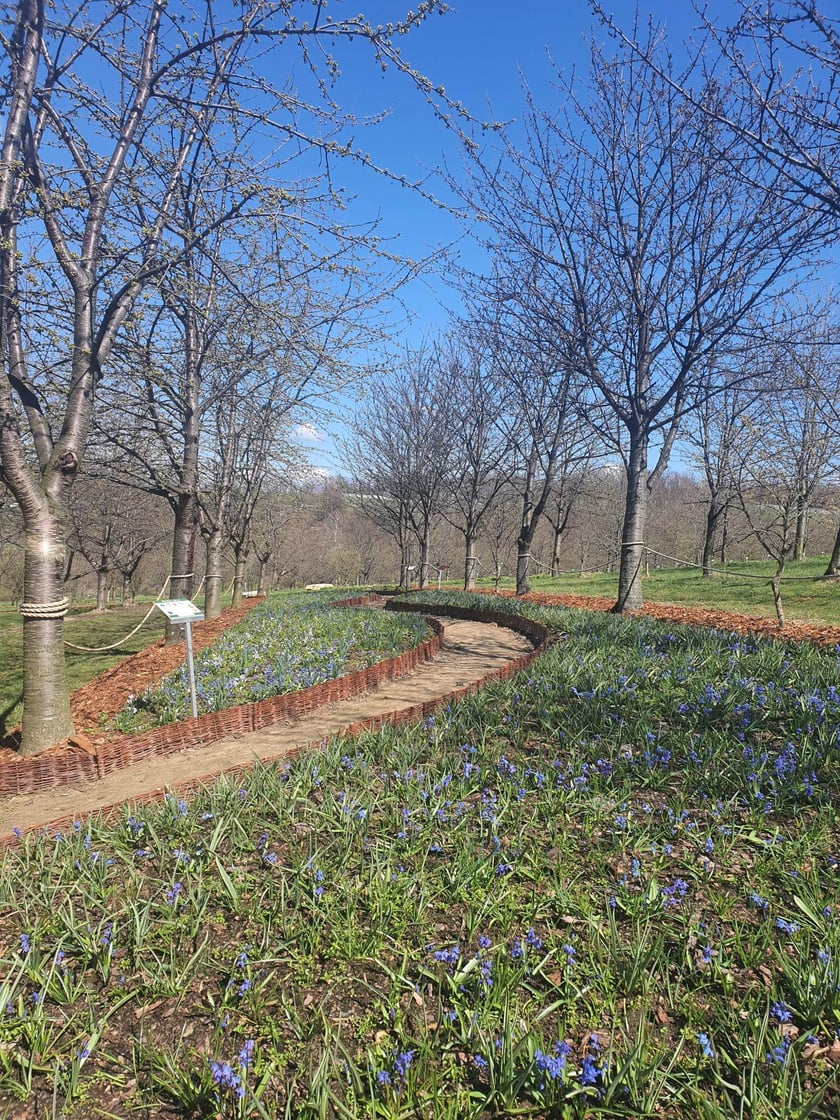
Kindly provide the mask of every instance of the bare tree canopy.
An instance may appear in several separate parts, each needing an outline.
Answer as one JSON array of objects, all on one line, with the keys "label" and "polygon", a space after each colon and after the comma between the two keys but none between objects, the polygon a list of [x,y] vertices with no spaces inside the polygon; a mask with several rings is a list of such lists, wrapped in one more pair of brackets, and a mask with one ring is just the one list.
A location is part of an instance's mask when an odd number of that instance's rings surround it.
[{"label": "bare tree canopy", "polygon": [[[774,186],[833,224],[840,215],[840,18],[831,0],[737,0],[738,16],[731,24],[713,18],[705,5],[695,4],[702,36],[691,48],[696,62],[688,74],[672,74],[637,35],[621,29],[598,2],[592,5],[601,20],[681,95],[686,104],[707,113],[722,133],[734,136],[755,158],[732,166],[732,170],[763,189],[766,181],[763,164],[772,170]],[[699,96],[691,78],[697,72],[706,84],[715,83],[726,89],[726,99],[710,103]]]}]

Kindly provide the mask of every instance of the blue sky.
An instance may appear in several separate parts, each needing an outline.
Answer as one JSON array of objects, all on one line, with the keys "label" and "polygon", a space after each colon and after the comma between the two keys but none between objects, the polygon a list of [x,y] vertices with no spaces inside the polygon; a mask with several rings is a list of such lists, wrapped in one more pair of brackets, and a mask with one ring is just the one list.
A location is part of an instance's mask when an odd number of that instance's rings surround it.
[{"label": "blue sky", "polygon": [[[587,70],[589,32],[604,41],[607,37],[586,0],[461,0],[448,15],[432,17],[401,41],[403,55],[412,65],[466,106],[475,117],[515,122],[522,112],[522,81],[539,97],[551,98],[552,64],[561,71]],[[388,108],[388,119],[356,139],[378,162],[411,179],[427,178],[429,188],[445,200],[451,198],[436,171],[444,162],[455,172],[463,162],[456,139],[437,121],[416,89],[396,73],[379,74],[361,51],[352,50],[341,56],[342,73],[336,88],[336,98],[344,107],[362,114]],[[390,247],[406,256],[420,259],[449,244],[461,263],[479,270],[482,258],[466,224],[424,199],[362,169],[340,168],[336,175],[355,199],[348,212],[354,217],[380,220],[380,233],[393,239]],[[444,272],[427,274],[402,290],[401,298],[414,320],[409,322],[396,303],[390,313],[396,339],[414,344],[446,327],[449,310],[458,310],[458,299]],[[645,26],[648,16],[665,25],[669,42],[675,51],[700,22],[688,0],[638,0],[640,24]],[[393,19],[405,6],[397,0],[358,4],[374,23]],[[632,29],[637,0],[605,0],[604,6],[623,28]],[[734,0],[710,0],[709,12],[724,21],[732,19],[738,7]],[[305,441],[317,463],[331,463],[331,442]],[[336,17],[343,4],[331,8]]]}]

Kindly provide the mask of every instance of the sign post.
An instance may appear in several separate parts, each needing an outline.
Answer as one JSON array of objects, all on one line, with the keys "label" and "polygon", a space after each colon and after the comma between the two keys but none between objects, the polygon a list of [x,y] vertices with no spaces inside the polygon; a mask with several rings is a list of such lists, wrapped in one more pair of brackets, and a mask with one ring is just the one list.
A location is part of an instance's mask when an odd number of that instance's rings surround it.
[{"label": "sign post", "polygon": [[192,717],[196,719],[198,715],[191,627],[191,623],[204,620],[204,613],[189,599],[156,600],[155,606],[174,624],[184,625],[185,634]]}]

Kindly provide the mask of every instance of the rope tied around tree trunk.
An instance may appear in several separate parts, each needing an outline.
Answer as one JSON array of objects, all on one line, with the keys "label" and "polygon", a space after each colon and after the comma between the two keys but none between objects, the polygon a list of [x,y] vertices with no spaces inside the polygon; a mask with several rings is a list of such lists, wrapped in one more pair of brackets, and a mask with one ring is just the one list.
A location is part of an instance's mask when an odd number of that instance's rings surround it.
[{"label": "rope tied around tree trunk", "polygon": [[60,619],[66,615],[69,607],[69,598],[64,596],[60,599],[47,603],[31,603],[23,602],[18,605],[18,612],[25,618],[45,620]]}]

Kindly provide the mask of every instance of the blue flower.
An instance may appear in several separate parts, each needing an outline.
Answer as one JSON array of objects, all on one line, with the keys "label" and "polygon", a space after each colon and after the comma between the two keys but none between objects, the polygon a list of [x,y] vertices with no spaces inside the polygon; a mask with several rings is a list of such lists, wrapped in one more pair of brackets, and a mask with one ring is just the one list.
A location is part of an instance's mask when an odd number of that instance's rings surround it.
[{"label": "blue flower", "polygon": [[410,1049],[405,1051],[396,1053],[393,1062],[394,1071],[403,1082],[407,1076],[408,1070],[412,1063],[416,1050]]},{"label": "blue flower", "polygon": [[777,929],[791,936],[795,935],[799,930],[800,927],[798,923],[794,921],[789,921],[782,918],[776,918],[775,924]]},{"label": "blue flower", "polygon": [[790,1039],[786,1036],[780,1044],[776,1046],[769,1052],[765,1054],[765,1059],[768,1064],[784,1064],[787,1057],[790,1046]]},{"label": "blue flower", "polygon": [[[541,1049],[537,1049],[535,1054],[534,1063],[537,1069],[551,1080],[558,1080],[562,1078],[566,1068],[567,1057],[571,1051],[571,1047],[563,1041],[557,1041],[553,1047],[553,1055],[544,1053]],[[544,1087],[544,1081],[540,1087]]]},{"label": "blue flower", "polygon": [[698,1035],[698,1040],[701,1050],[703,1056],[710,1059],[714,1058],[714,1053],[708,1035],[704,1032],[700,1032]]},{"label": "blue flower", "polygon": [[228,1062],[221,1062],[209,1059],[209,1066],[213,1082],[220,1088],[232,1090],[239,1100],[244,1097],[245,1091],[242,1086],[240,1077]]},{"label": "blue flower", "polygon": [[689,888],[688,882],[680,877],[676,877],[671,884],[661,889],[663,908],[675,908],[679,906],[683,900]]},{"label": "blue flower", "polygon": [[580,1084],[584,1086],[595,1086],[600,1078],[602,1073],[601,1068],[597,1066],[594,1059],[588,1054],[584,1059],[579,1075]]},{"label": "blue flower", "polygon": [[770,1015],[777,1023],[786,1023],[791,1021],[791,1014],[790,1010],[784,1002],[778,1001],[771,1006]]}]

